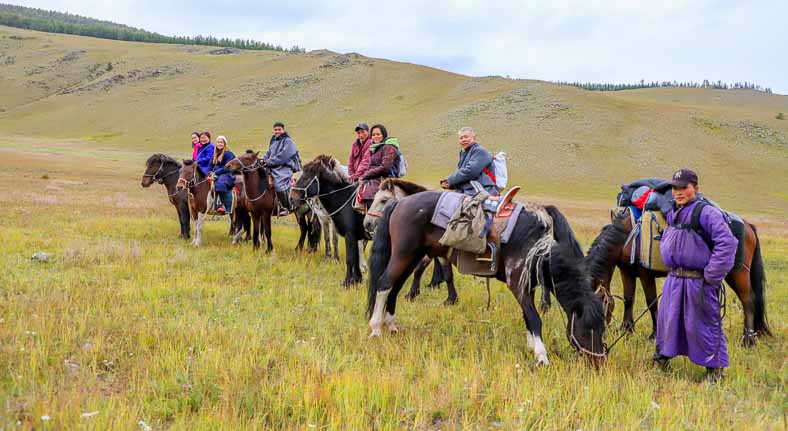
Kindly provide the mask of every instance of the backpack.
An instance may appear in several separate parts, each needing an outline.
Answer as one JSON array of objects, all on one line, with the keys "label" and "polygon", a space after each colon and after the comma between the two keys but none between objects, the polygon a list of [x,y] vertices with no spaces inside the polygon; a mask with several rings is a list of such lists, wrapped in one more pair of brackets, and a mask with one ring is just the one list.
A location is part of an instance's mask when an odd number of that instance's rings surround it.
[{"label": "backpack", "polygon": [[705,206],[711,206],[720,210],[726,223],[735,237],[736,235],[732,226],[733,222],[729,213],[721,209],[705,198],[699,198],[699,202],[693,209],[691,216],[690,223],[688,224],[674,223],[672,226],[679,229],[694,231],[701,237],[711,251],[713,249],[713,245],[711,239],[706,232],[703,231],[699,221],[701,212]]},{"label": "backpack", "polygon": [[397,153],[398,155],[397,159],[392,167],[391,177],[401,178],[405,176],[407,171],[408,165],[407,161],[403,153],[397,149]]},{"label": "backpack", "polygon": [[506,163],[506,152],[501,151],[494,156],[493,157],[493,166],[495,170],[495,175],[489,168],[485,168],[483,171],[493,182],[500,191],[506,188],[508,181],[508,171]]}]

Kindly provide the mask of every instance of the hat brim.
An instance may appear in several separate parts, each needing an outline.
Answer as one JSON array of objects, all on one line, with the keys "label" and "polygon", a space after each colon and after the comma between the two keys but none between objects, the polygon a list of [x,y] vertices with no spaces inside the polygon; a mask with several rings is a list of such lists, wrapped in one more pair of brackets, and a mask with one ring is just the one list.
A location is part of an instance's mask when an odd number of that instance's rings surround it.
[{"label": "hat brim", "polygon": [[671,187],[676,187],[683,188],[688,187],[688,185],[692,183],[690,181],[680,180],[674,180],[670,182]]},{"label": "hat brim", "polygon": [[361,130],[365,130],[367,131],[369,130],[362,127],[356,127],[355,130],[355,132],[357,132]]}]

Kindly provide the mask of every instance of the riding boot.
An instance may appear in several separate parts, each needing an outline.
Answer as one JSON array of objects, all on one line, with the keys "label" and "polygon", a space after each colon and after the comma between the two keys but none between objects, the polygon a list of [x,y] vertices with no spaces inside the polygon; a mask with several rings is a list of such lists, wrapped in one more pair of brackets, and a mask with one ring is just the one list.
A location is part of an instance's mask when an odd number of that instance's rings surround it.
[{"label": "riding boot", "polygon": [[706,380],[711,383],[717,383],[721,381],[724,377],[723,368],[713,368],[707,367]]},{"label": "riding boot", "polygon": [[289,189],[284,191],[278,191],[276,192],[280,207],[279,216],[285,216],[289,214],[292,210],[291,206]]},{"label": "riding boot", "polygon": [[660,368],[664,369],[668,367],[669,361],[672,358],[670,357],[662,355],[658,350],[653,353],[652,359]]},{"label": "riding boot", "polygon": [[231,214],[233,210],[232,198],[232,193],[233,192],[230,191],[226,192],[221,192],[220,195],[221,201],[225,208],[227,214]]}]

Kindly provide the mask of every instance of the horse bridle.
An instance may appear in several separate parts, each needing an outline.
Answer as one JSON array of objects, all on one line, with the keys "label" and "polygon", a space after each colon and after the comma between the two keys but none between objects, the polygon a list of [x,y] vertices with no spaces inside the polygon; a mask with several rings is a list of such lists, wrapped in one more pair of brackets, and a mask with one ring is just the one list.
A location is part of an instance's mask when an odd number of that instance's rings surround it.
[{"label": "horse bridle", "polygon": [[165,178],[169,176],[179,172],[180,168],[159,177],[159,173],[163,170],[164,162],[160,161],[160,165],[158,170],[154,174],[150,174],[144,173],[142,177],[149,177],[153,179],[151,180],[160,184],[163,184]]},{"label": "horse bridle", "polygon": [[250,172],[258,169],[265,166],[261,163],[261,159],[257,158],[254,163],[248,166],[246,166],[242,160],[238,157],[237,156],[231,160],[228,164],[232,162],[237,160],[238,162],[241,166],[241,170],[244,172]]},{"label": "horse bridle", "polygon": [[[338,189],[325,193],[320,192],[321,189],[318,175],[314,175],[305,187],[292,187],[292,190],[303,192],[305,201],[312,198],[318,198],[331,195],[356,186],[356,190],[353,192],[348,200],[336,210],[328,214],[329,218],[339,212],[356,198],[360,186],[354,183],[351,183]],[[317,193],[309,197],[308,190],[312,185],[313,183],[317,183]]]}]

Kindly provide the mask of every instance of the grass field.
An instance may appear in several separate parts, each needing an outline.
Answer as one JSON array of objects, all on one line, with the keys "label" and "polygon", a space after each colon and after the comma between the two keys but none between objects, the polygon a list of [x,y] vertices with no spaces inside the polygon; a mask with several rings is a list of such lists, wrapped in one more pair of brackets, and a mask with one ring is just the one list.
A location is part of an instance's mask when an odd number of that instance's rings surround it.
[{"label": "grass field", "polygon": [[[667,373],[650,365],[649,318],[641,320],[634,335],[620,342],[601,371],[592,370],[576,357],[563,334],[563,318],[556,307],[543,316],[550,367],[538,368],[526,347],[524,323],[513,297],[501,283],[493,283],[492,310],[485,310],[486,293],[481,281],[460,276],[458,306],[441,307],[446,290],[426,290],[414,303],[402,299],[397,314],[402,333],[368,341],[364,288],[341,289],[344,266],[323,261],[321,256],[295,253],[296,227],[290,220],[274,225],[275,253],[254,253],[249,244],[230,246],[225,221],[207,223],[205,245],[197,250],[177,238],[177,222],[160,186],[143,190],[139,185],[142,166],[129,160],[52,154],[42,141],[34,152],[0,146],[3,217],[0,221],[0,256],[6,268],[0,275],[0,429],[472,429],[786,429],[786,318],[788,311],[788,232],[785,219],[753,216],[760,228],[770,287],[766,295],[774,334],[749,351],[738,346],[742,320],[739,302],[730,299],[724,324],[729,340],[732,365],[722,385],[703,383],[704,370],[678,359]],[[586,247],[607,218],[605,203],[544,198],[561,206]],[[29,259],[39,249],[52,254],[49,263]],[[639,292],[636,311],[646,307]],[[617,306],[615,322],[620,322],[623,306]]]}]

